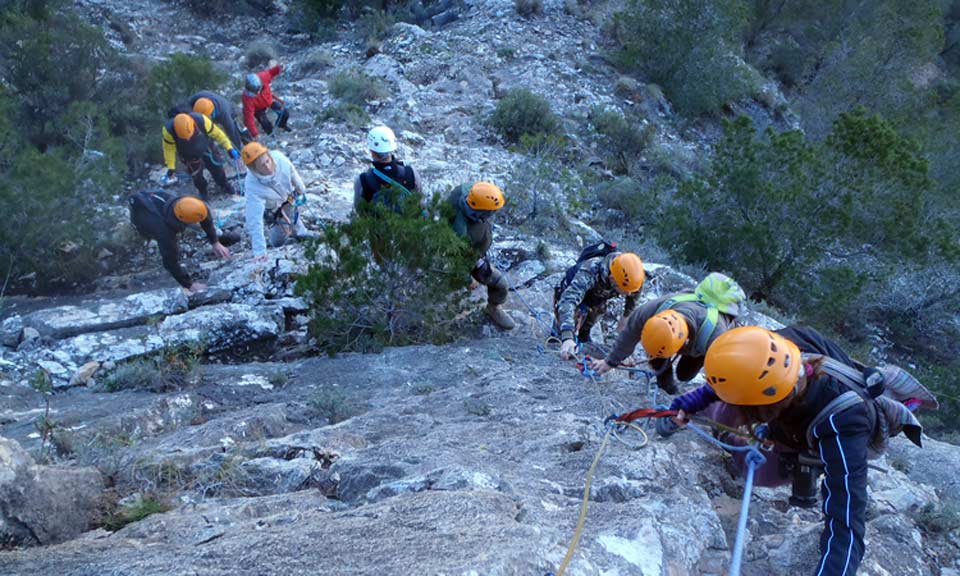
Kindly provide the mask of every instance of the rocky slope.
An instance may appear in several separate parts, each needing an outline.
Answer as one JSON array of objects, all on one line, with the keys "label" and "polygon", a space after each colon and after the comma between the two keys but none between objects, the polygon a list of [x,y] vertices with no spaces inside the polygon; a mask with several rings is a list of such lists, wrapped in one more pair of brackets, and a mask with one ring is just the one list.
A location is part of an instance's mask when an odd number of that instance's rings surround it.
[{"label": "rocky slope", "polygon": [[[309,359],[305,303],[293,295],[293,282],[304,266],[302,246],[276,249],[267,265],[253,263],[242,248],[232,262],[214,262],[200,249],[190,259],[209,279],[211,292],[188,299],[158,270],[157,254],[146,254],[144,274],[103,280],[101,293],[68,301],[20,300],[5,309],[0,333],[0,497],[0,564],[2,574],[541,574],[557,569],[576,524],[585,474],[600,444],[606,415],[657,402],[647,382],[617,372],[595,383],[538,346],[543,334],[524,302],[543,314],[558,274],[574,257],[575,247],[501,226],[494,250],[516,286],[508,306],[520,326],[513,334],[500,334],[478,319],[463,341],[448,346],[389,349],[380,354]],[[363,168],[363,131],[313,119],[331,101],[324,79],[335,70],[359,67],[388,84],[391,97],[370,106],[373,117],[397,128],[404,149],[434,191],[467,177],[511,182],[522,159],[492,138],[480,119],[506,87],[527,86],[550,96],[555,110],[568,119],[582,118],[597,103],[620,104],[612,89],[616,76],[596,55],[603,36],[592,22],[566,14],[560,2],[546,2],[544,17],[521,20],[508,0],[459,2],[455,20],[429,31],[407,23],[393,27],[379,54],[367,59],[359,42],[345,40],[314,46],[305,35],[287,32],[285,15],[189,19],[195,28],[171,35],[165,25],[186,14],[178,5],[143,1],[80,0],[77,8],[97,21],[109,13],[127,23],[136,40],[123,49],[158,58],[173,52],[203,50],[240,79],[245,41],[265,36],[275,43],[288,70],[274,86],[292,107],[294,132],[267,143],[284,149],[303,172],[311,192],[307,225],[349,214],[353,176]],[[639,449],[614,441],[596,469],[586,530],[569,574],[725,574],[743,485],[727,471],[727,457],[687,432]],[[930,440],[924,452],[898,441],[879,471],[871,471],[867,552],[861,575],[956,575],[960,535],[936,530],[954,525],[959,457],[956,447]],[[812,573],[821,523],[819,512],[789,507],[787,489],[757,489],[753,494],[744,575]],[[182,380],[106,393],[111,370],[128,360],[202,343],[206,361]],[[105,511],[132,508],[156,493],[166,496],[172,508],[111,532],[98,527]],[[38,367],[48,371],[57,390],[50,400],[50,418],[58,423],[45,462],[39,463],[44,397],[26,384]],[[645,297],[693,286],[693,278],[652,264]],[[239,198],[217,202],[225,227],[238,220]],[[666,146],[693,147],[666,129],[658,136]],[[654,122],[670,106],[642,102]],[[574,221],[571,228],[585,239],[597,233]],[[753,314],[751,321],[773,326],[774,320]],[[549,257],[536,247],[541,239],[550,244]]]}]

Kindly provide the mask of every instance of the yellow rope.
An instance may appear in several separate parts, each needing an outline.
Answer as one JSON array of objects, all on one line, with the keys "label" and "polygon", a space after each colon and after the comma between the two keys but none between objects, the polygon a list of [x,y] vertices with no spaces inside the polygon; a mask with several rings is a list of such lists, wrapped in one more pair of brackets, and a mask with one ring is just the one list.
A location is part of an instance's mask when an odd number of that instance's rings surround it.
[{"label": "yellow rope", "polygon": [[568,549],[567,553],[555,576],[562,576],[571,560],[582,533],[587,515],[591,484],[593,475],[600,459],[607,445],[614,427],[610,427],[604,436],[599,449],[587,473],[580,515],[574,535]]}]

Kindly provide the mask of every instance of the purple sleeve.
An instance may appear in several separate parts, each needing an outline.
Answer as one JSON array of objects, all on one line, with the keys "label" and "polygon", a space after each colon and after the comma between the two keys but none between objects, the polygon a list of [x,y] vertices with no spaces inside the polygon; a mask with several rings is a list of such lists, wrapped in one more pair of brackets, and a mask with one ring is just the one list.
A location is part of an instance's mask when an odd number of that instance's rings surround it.
[{"label": "purple sleeve", "polygon": [[705,384],[674,399],[670,406],[671,410],[682,410],[690,415],[701,411],[714,402],[719,400],[719,398],[709,385]]}]

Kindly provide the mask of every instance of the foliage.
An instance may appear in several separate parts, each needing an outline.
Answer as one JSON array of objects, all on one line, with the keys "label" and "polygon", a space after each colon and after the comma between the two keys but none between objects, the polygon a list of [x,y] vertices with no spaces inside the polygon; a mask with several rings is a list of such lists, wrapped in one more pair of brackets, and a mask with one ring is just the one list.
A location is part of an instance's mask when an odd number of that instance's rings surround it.
[{"label": "foliage", "polygon": [[53,432],[58,428],[59,424],[50,418],[50,397],[53,393],[53,385],[48,373],[43,370],[37,370],[30,381],[30,386],[36,391],[42,395],[44,399],[44,411],[34,424],[38,432],[41,436],[41,443],[38,461],[45,462],[48,457],[48,443]]},{"label": "foliage", "polygon": [[[854,300],[865,284],[889,282],[890,263],[900,260],[942,257],[945,253],[936,237],[944,232],[928,225],[936,219],[927,211],[923,198],[931,186],[927,164],[914,142],[900,135],[883,119],[858,110],[840,116],[826,142],[811,142],[799,131],[756,133],[750,121],[743,117],[724,123],[724,134],[707,175],[683,182],[676,195],[668,202],[658,227],[661,242],[687,261],[705,262],[709,268],[729,270],[755,298],[766,298],[792,312],[802,309],[811,318],[835,325],[850,319]],[[860,259],[870,260],[873,270],[854,265]]]},{"label": "foliage", "polygon": [[119,508],[105,519],[103,523],[103,528],[112,532],[120,529],[127,525],[141,520],[153,514],[162,513],[171,509],[170,505],[153,495],[143,495],[135,500],[133,504]]},{"label": "foliage", "polygon": [[614,56],[615,61],[624,71],[641,74],[664,88],[669,98],[681,113],[691,116],[714,112],[729,102],[752,94],[760,86],[759,74],[741,59],[741,34],[747,28],[749,13],[743,0],[630,0],[625,9],[614,16],[614,35],[619,47]]},{"label": "foliage", "polygon": [[545,135],[552,135],[559,132],[559,124],[558,120],[552,111],[549,103],[545,98],[524,88],[517,88],[509,91],[498,103],[489,120],[489,124],[506,140],[511,143],[520,143],[523,136],[534,137]]},{"label": "foliage", "polygon": [[275,45],[271,42],[262,40],[253,42],[248,46],[245,55],[245,64],[248,70],[258,70],[266,67],[270,61],[278,59],[278,54]]},{"label": "foliage", "polygon": [[353,404],[342,389],[336,388],[321,388],[313,397],[310,401],[310,405],[319,415],[327,420],[331,424],[335,424],[351,418],[359,413],[358,409]]},{"label": "foliage", "polygon": [[619,177],[600,185],[597,192],[599,201],[603,206],[621,211],[636,225],[648,225],[654,222],[656,215],[655,207],[659,206],[662,201],[662,186],[666,185],[664,181],[658,179],[651,184],[629,177]]},{"label": "foliage", "polygon": [[157,114],[165,113],[174,103],[182,102],[198,91],[203,89],[215,91],[227,81],[227,75],[218,71],[211,60],[205,57],[181,53],[175,53],[167,60],[157,65],[151,70],[147,79],[147,91],[150,109]]},{"label": "foliage", "polygon": [[317,116],[318,123],[330,121],[342,122],[357,128],[364,128],[370,121],[370,116],[363,107],[350,103],[338,103],[327,107]]},{"label": "foliage", "polygon": [[179,389],[198,376],[199,364],[203,351],[202,347],[168,347],[153,357],[136,359],[119,365],[110,373],[105,382],[105,391],[116,392],[122,390],[147,390],[159,392]]},{"label": "foliage", "polygon": [[307,252],[313,263],[297,285],[298,293],[307,295],[313,302],[312,330],[321,349],[328,352],[376,350],[384,346],[449,341],[457,335],[458,317],[462,312],[474,256],[465,241],[456,235],[446,219],[446,207],[437,195],[427,207],[419,207],[417,196],[406,198],[402,213],[394,213],[377,204],[349,222],[331,224],[322,231],[318,245]]},{"label": "foliage", "polygon": [[620,175],[633,174],[637,169],[637,164],[641,156],[651,143],[655,133],[655,128],[652,124],[644,122],[636,116],[625,115],[616,110],[601,108],[595,108],[591,114],[591,123],[596,133],[600,150],[605,154],[607,166],[616,174]]},{"label": "foliage", "polygon": [[543,14],[543,5],[542,0],[515,0],[514,3],[516,11],[520,16],[527,17]]},{"label": "foliage", "polygon": [[331,95],[344,103],[362,107],[369,101],[386,97],[387,93],[380,81],[371,77],[359,70],[350,70],[340,72],[331,77],[328,82],[328,88]]}]

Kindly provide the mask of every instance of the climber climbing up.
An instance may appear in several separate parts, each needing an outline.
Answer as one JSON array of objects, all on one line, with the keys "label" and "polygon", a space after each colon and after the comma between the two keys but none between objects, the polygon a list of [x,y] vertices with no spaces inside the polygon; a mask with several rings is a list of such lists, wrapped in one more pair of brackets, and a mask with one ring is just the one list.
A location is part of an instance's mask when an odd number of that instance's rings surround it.
[{"label": "climber climbing up", "polygon": [[704,356],[712,341],[734,326],[734,318],[739,312],[739,304],[744,298],[742,290],[726,276],[714,273],[707,276],[693,292],[678,293],[647,302],[633,312],[606,358],[592,361],[591,368],[602,374],[617,366],[632,354],[637,342],[641,342],[648,357],[649,366],[656,374],[658,386],[669,394],[677,394],[673,362],[675,356],[680,355],[676,365],[676,378],[685,382],[694,378],[703,366]]},{"label": "climber climbing up", "polygon": [[228,181],[222,165],[222,160],[213,144],[211,138],[223,147],[233,159],[239,159],[239,153],[221,129],[213,123],[209,117],[194,112],[177,114],[174,118],[170,119],[162,129],[163,150],[167,173],[163,181],[166,186],[175,183],[176,156],[179,155],[189,172],[202,199],[207,200],[208,184],[203,174],[204,166],[210,172],[222,194],[234,195],[234,189]]},{"label": "climber climbing up", "polygon": [[[793,326],[772,332],[752,325],[733,329],[718,337],[707,351],[704,368],[707,384],[674,399],[671,408],[679,411],[675,423],[682,425],[686,416],[706,410],[706,416],[731,427],[765,422],[764,438],[775,442],[778,458],[770,458],[757,470],[756,485],[774,486],[794,482],[793,504],[810,506],[816,504],[816,479],[820,472],[803,474],[804,456],[823,467],[824,477],[822,483],[824,526],[820,539],[820,558],[817,575],[854,575],[864,552],[868,452],[882,452],[887,437],[903,432],[919,446],[921,435],[920,425],[904,405],[890,397],[926,397],[936,404],[929,392],[913,379],[906,387],[903,371],[867,368],[849,358],[843,350],[812,328]],[[890,396],[883,396],[885,381],[891,385]],[[724,440],[733,444],[744,442],[733,436]]]},{"label": "climber climbing up", "polygon": [[208,117],[225,132],[235,149],[241,149],[243,145],[241,133],[236,120],[233,104],[224,97],[209,91],[199,91],[187,100],[191,111],[202,114]]},{"label": "climber climbing up", "polygon": [[299,207],[305,200],[306,188],[298,172],[286,155],[276,150],[269,150],[259,142],[250,142],[242,149],[242,159],[249,169],[245,178],[246,218],[246,228],[251,240],[254,258],[266,259],[265,223],[270,232],[269,245],[273,247],[282,246],[290,237],[299,238],[315,237],[317,233],[307,230],[301,218]]},{"label": "climber climbing up", "polygon": [[420,181],[414,168],[396,158],[397,143],[394,132],[387,126],[377,126],[369,131],[367,137],[367,146],[373,163],[370,169],[358,175],[354,181],[354,211],[359,214],[368,212],[367,208],[372,205],[379,204],[399,212],[401,203],[412,195],[420,196]]},{"label": "climber climbing up", "polygon": [[493,266],[487,254],[493,240],[493,225],[491,219],[494,213],[504,206],[504,197],[501,191],[494,183],[479,181],[471,185],[465,183],[451,189],[448,194],[449,222],[456,233],[470,242],[476,262],[471,274],[475,282],[471,287],[475,287],[477,283],[487,285],[488,301],[485,312],[500,329],[509,330],[515,328],[515,323],[501,307],[508,297],[508,285],[502,273]]},{"label": "climber climbing up", "polygon": [[625,296],[624,308],[618,331],[626,326],[627,319],[634,308],[645,278],[643,263],[637,255],[629,252],[611,251],[604,255],[605,247],[610,245],[604,242],[598,245],[599,252],[595,257],[578,258],[578,262],[568,270],[560,284],[555,288],[554,297],[555,323],[561,338],[561,359],[571,359],[576,352],[577,343],[589,343],[591,329],[601,315],[605,312],[608,301],[621,295]]},{"label": "climber climbing up", "polygon": [[202,229],[217,256],[225,259],[230,257],[230,251],[218,237],[208,205],[200,199],[192,196],[177,196],[173,191],[157,190],[147,190],[131,195],[128,200],[131,221],[139,233],[148,240],[156,240],[164,267],[177,281],[188,295],[207,289],[205,284],[193,281],[180,265],[180,259],[178,235],[188,226]]},{"label": "climber climbing up", "polygon": [[281,100],[272,94],[271,85],[272,80],[281,73],[283,67],[271,59],[268,68],[259,72],[247,74],[245,81],[245,88],[242,94],[242,102],[244,123],[251,137],[255,139],[260,137],[254,119],[260,124],[267,135],[272,135],[274,126],[267,116],[267,110],[272,110],[277,113],[276,123],[278,127],[286,131],[292,131],[288,125],[289,111]]}]

